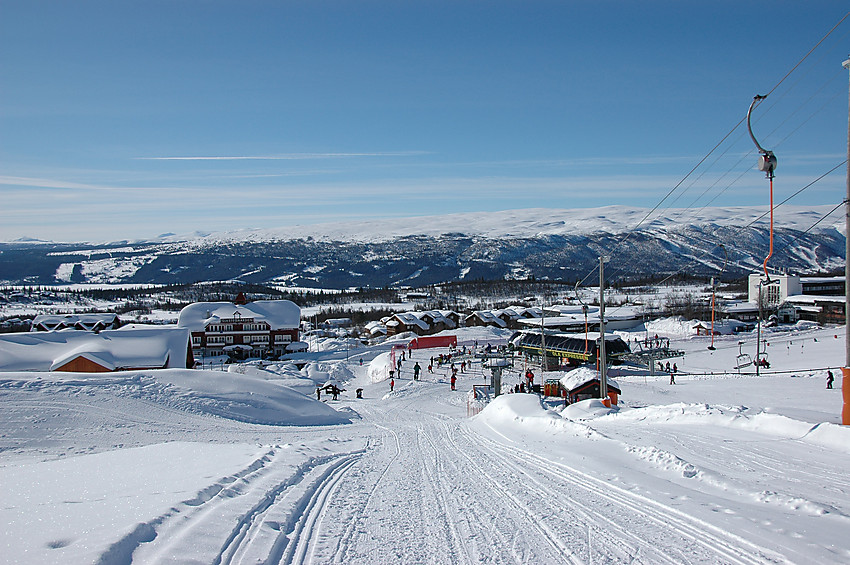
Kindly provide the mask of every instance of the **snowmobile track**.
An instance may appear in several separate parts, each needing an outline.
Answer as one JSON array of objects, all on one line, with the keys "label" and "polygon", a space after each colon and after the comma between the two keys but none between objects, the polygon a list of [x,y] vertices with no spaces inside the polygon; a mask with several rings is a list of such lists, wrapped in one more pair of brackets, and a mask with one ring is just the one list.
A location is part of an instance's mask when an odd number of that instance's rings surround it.
[{"label": "snowmobile track", "polygon": [[[603,500],[605,504],[619,507],[627,513],[636,514],[664,529],[670,529],[707,550],[721,562],[742,565],[749,565],[786,562],[785,557],[711,524],[684,514],[676,509],[583,473],[561,462],[556,462],[515,447],[499,443],[480,435],[468,430],[462,430],[466,436],[487,449],[495,456],[507,462],[509,457],[513,462],[512,466],[519,472],[531,479],[528,469],[553,479],[562,485],[575,486],[591,494],[594,498]],[[571,497],[570,503],[598,522],[602,516],[588,505],[576,503],[577,498]],[[616,529],[629,534],[631,538],[636,537],[628,529],[621,526]],[[640,539],[640,546],[653,547],[646,541]],[[610,519],[604,519],[609,527],[617,522]],[[661,554],[655,553],[652,558],[658,558]],[[671,558],[674,563],[680,560]],[[605,529],[604,525],[600,525],[600,529]]]}]

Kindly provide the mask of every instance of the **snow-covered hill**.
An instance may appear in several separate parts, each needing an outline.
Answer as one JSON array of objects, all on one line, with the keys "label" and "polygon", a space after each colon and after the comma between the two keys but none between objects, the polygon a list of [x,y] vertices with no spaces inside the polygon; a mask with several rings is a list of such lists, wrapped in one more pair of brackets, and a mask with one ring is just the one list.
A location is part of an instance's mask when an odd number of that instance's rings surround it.
[{"label": "snow-covered hill", "polygon": [[[640,277],[678,273],[707,277],[721,274],[732,277],[759,267],[769,248],[769,216],[766,208],[706,208],[698,211],[670,209],[650,214],[650,210],[614,206],[577,210],[538,209],[384,220],[350,224],[295,226],[273,230],[248,230],[182,237],[170,236],[154,241],[103,244],[23,242],[0,244],[0,282],[46,284],[75,282],[151,284],[225,280],[331,288],[398,285],[419,286],[455,280],[530,278],[576,281],[592,271],[600,254],[612,257],[611,277]],[[830,271],[843,266],[844,238],[840,215],[823,219],[831,207],[801,208],[780,207],[776,212],[775,252],[770,266],[800,272]]]}]

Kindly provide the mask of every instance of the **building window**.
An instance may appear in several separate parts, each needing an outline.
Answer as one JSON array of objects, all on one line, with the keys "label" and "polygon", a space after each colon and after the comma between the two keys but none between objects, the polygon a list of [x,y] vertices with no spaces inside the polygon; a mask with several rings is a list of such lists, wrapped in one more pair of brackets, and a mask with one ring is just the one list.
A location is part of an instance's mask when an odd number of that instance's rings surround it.
[{"label": "building window", "polygon": [[767,300],[769,304],[779,304],[780,300],[780,289],[778,285],[769,285],[767,288]]}]

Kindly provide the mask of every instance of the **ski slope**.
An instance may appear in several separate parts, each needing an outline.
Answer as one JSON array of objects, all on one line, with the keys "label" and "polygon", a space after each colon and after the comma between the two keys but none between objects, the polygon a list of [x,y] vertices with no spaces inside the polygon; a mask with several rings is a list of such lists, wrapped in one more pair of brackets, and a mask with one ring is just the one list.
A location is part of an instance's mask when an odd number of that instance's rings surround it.
[{"label": "ski slope", "polygon": [[[459,375],[458,391],[450,391],[446,365],[427,373],[428,358],[446,350],[420,350],[412,356],[424,368],[421,381],[412,381],[411,360],[406,360],[392,392],[387,380],[374,379],[388,368],[387,346],[350,352],[326,351],[317,364],[299,374],[286,366],[232,373],[226,394],[193,385],[178,372],[156,378],[140,372],[108,378],[40,373],[0,374],[0,482],[3,486],[1,563],[441,563],[845,563],[850,561],[850,434],[838,424],[842,390],[825,390],[825,370],[843,362],[843,330],[798,328],[772,334],[772,370],[758,377],[731,373],[740,337],[719,339],[713,352],[706,350],[707,339],[670,334],[686,354],[675,386],[666,377],[627,372],[616,375],[623,392],[619,409],[607,409],[592,400],[565,408],[560,401],[527,394],[504,394],[475,417],[467,417],[467,390],[486,379],[479,365]],[[307,425],[285,425],[270,415],[270,404],[251,392],[285,383],[289,392],[273,402],[290,402],[291,414],[308,414]],[[302,393],[332,378],[346,388],[338,402]],[[498,342],[502,337],[478,328],[461,341]],[[506,373],[504,383],[520,377],[522,366]],[[210,374],[209,383],[221,382],[221,372]],[[678,331],[672,323],[651,331]]]}]

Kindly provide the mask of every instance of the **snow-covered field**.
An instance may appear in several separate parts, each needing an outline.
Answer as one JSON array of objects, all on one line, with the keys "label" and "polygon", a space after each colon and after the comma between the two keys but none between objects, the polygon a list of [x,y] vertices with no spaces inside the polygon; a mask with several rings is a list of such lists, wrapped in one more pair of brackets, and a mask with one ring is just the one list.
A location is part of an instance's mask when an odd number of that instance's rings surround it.
[{"label": "snow-covered field", "polygon": [[[669,320],[651,323],[648,333],[671,338],[673,347],[686,351],[675,382],[632,369],[612,371],[623,392],[619,408],[608,409],[591,400],[565,408],[560,401],[524,394],[503,394],[476,416],[467,417],[468,390],[486,379],[478,363],[459,375],[458,391],[450,391],[447,366],[426,370],[431,357],[447,350],[419,350],[405,362],[392,392],[387,379],[390,342],[371,348],[323,347],[303,372],[288,365],[234,367],[233,372],[177,370],[96,375],[45,373],[0,373],[1,563],[672,563],[849,563],[850,547],[850,431],[840,425],[844,328],[771,328],[766,338],[771,366],[758,377],[733,370],[739,353],[756,354],[752,336],[721,337],[709,352],[709,338],[688,336],[685,323]],[[506,335],[470,328],[459,333],[461,343],[503,343]],[[334,381],[346,388],[338,400],[315,398],[315,386]],[[507,385],[517,382],[524,367],[517,365],[502,378]],[[835,390],[824,388],[828,368],[836,374]],[[422,380],[412,381],[413,361],[422,366]]]}]

